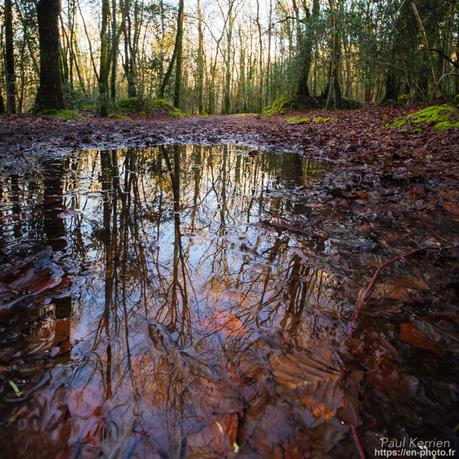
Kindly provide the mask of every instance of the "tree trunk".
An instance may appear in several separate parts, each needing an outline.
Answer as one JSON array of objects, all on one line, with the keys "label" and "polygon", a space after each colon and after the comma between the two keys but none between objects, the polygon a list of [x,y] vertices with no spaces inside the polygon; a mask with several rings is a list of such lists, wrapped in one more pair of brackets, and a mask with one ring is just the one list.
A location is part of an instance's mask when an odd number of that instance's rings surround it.
[{"label": "tree trunk", "polygon": [[399,87],[398,80],[395,68],[391,67],[388,70],[385,81],[385,94],[382,103],[392,102],[396,102],[399,95]]},{"label": "tree trunk", "polygon": [[234,22],[235,18],[233,12],[234,4],[234,0],[230,0],[228,6],[227,33],[226,31],[227,39],[227,44],[225,61],[225,79],[224,102],[223,111],[225,114],[229,114],[231,110],[231,88],[232,74],[231,70],[232,62],[232,38]]},{"label": "tree trunk", "polygon": [[432,85],[435,97],[437,99],[442,97],[441,91],[438,85],[434,66],[432,60],[426,32],[421,18],[418,9],[414,0],[411,0],[411,6],[417,22],[420,30],[423,41],[423,45],[426,55],[427,61],[429,64],[432,80]]},{"label": "tree trunk", "polygon": [[198,88],[198,113],[202,114],[204,110],[203,98],[204,80],[204,41],[203,22],[203,18],[201,6],[201,0],[197,0],[198,31],[198,60],[197,64],[198,68],[198,80],[197,84]]},{"label": "tree trunk", "polygon": [[[307,29],[306,32],[298,37],[299,43],[299,52],[300,66],[299,79],[297,89],[296,96],[299,101],[304,101],[310,98],[311,95],[308,82],[311,65],[316,32],[316,22],[320,12],[320,5],[319,0],[314,0],[313,3],[312,14],[306,9],[306,25]],[[298,30],[301,31],[300,27]]]},{"label": "tree trunk", "polygon": [[262,31],[260,19],[260,4],[259,0],[256,0],[256,22],[258,33],[258,75],[258,79],[257,104],[257,112],[261,112],[263,107],[264,81],[264,76],[263,72],[264,68],[263,61],[263,46]]},{"label": "tree trunk", "polygon": [[184,9],[184,0],[180,0],[179,5],[177,25],[177,42],[176,65],[175,83],[174,94],[174,107],[180,108],[181,103],[182,81],[182,62],[183,40],[183,31]]},{"label": "tree trunk", "polygon": [[37,7],[37,13],[39,34],[40,52],[40,82],[35,104],[35,111],[41,111],[51,109],[59,110],[64,108],[64,101],[62,88],[61,73],[59,59],[59,26],[60,0],[39,0]]},{"label": "tree trunk", "polygon": [[0,115],[6,114],[5,113],[5,106],[3,96],[0,90]]},{"label": "tree trunk", "polygon": [[[458,20],[457,27],[457,32],[456,51],[456,62],[459,62],[459,22]],[[455,85],[454,90],[455,88],[455,93],[456,95],[459,94],[459,69],[456,69]]]},{"label": "tree trunk", "polygon": [[329,0],[331,14],[332,44],[329,77],[328,96],[327,94],[326,108],[329,109],[331,108],[338,109],[342,108],[342,101],[341,90],[339,80],[340,50],[340,43],[338,34],[337,17],[336,6],[335,8],[334,0]]},{"label": "tree trunk", "polygon": [[112,9],[113,13],[112,22],[112,48],[111,71],[111,99],[114,100],[116,99],[116,87],[117,69],[118,47],[119,37],[118,33],[117,18],[117,13],[116,15],[117,8],[117,4],[116,0],[112,0]]},{"label": "tree trunk", "polygon": [[108,88],[109,66],[109,55],[108,32],[108,24],[110,9],[109,0],[102,0],[102,18],[100,35],[101,41],[100,61],[99,80],[98,84],[99,88],[99,108],[100,116],[104,117],[108,116]]},{"label": "tree trunk", "polygon": [[6,78],[7,100],[7,113],[16,113],[16,77],[15,72],[14,49],[14,36],[13,25],[12,2],[11,0],[5,0],[4,8],[5,24],[5,62]]}]

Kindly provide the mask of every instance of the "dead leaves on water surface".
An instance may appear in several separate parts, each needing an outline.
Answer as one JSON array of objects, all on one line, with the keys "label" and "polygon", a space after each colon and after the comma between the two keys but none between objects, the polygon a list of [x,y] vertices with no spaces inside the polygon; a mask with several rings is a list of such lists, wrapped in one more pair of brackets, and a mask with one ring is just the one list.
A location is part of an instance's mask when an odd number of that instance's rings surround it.
[{"label": "dead leaves on water surface", "polygon": [[[337,413],[341,410],[343,419],[358,422],[358,388],[347,395],[345,386],[350,384],[339,357],[330,345],[324,342],[314,350],[295,345],[284,331],[279,329],[262,329],[242,350],[238,344],[240,336],[229,332],[225,340],[223,353],[213,366],[198,358],[203,355],[193,350],[169,349],[162,359],[163,364],[170,367],[170,375],[177,373],[176,366],[186,366],[188,370],[186,381],[181,381],[182,389],[177,389],[185,401],[185,409],[195,421],[192,426],[183,426],[188,432],[186,458],[197,454],[207,457],[225,457],[237,452],[243,457],[309,458],[322,457],[318,452],[330,449],[346,435],[347,427],[340,423]],[[171,387],[173,379],[163,372],[164,383]],[[173,399],[169,391],[167,401]],[[358,380],[354,378],[355,389]]]},{"label": "dead leaves on water surface", "polygon": [[413,316],[411,320],[400,325],[400,340],[417,349],[430,351],[439,356],[445,355],[448,352],[458,355],[459,351],[459,320],[456,316],[445,313],[436,313],[425,317]]},{"label": "dead leaves on water surface", "polygon": [[23,301],[27,301],[33,303],[37,303],[42,301],[47,297],[57,294],[66,288],[70,285],[70,279],[62,269],[54,262],[50,251],[46,250],[31,258],[5,271],[0,274],[0,314],[4,311]]},{"label": "dead leaves on water surface", "polygon": [[273,356],[270,361],[273,376],[277,384],[282,388],[296,392],[303,405],[309,409],[313,417],[317,420],[329,420],[335,415],[337,408],[341,406],[343,402],[343,394],[340,384],[342,377],[341,372],[326,361],[310,355],[302,350],[286,354],[281,353]]},{"label": "dead leaves on water surface", "polygon": [[392,278],[377,284],[374,295],[379,298],[387,300],[395,300],[399,301],[406,300],[411,296],[409,295],[422,291],[428,291],[429,287],[421,277],[409,276],[402,276],[404,277]]}]

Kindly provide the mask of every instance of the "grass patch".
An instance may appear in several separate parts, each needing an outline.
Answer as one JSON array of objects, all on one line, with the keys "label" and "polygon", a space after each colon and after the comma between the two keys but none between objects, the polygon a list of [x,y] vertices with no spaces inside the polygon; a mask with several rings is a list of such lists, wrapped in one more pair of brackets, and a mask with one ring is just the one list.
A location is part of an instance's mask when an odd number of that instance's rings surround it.
[{"label": "grass patch", "polygon": [[455,128],[459,128],[459,111],[456,107],[449,105],[439,105],[437,106],[431,106],[419,111],[394,120],[386,124],[386,127],[393,128],[416,127],[416,129],[431,127],[435,130],[445,130]]},{"label": "grass patch", "polygon": [[327,117],[323,117],[319,116],[315,117],[307,117],[295,116],[297,117],[293,117],[287,118],[287,123],[295,125],[295,124],[324,123],[337,120],[335,119],[337,118]]}]

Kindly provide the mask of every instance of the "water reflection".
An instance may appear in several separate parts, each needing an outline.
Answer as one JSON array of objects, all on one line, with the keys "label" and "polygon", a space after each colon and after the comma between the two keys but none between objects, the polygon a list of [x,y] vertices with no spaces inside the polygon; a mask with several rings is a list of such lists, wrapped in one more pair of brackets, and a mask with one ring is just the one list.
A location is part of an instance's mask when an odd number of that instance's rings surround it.
[{"label": "water reflection", "polygon": [[[263,219],[296,214],[308,215],[307,198],[296,199],[294,191],[321,173],[323,165],[291,155],[255,154],[233,146],[171,146],[140,150],[91,151],[70,155],[29,176],[2,177],[0,253],[6,271],[17,262],[30,263],[36,277],[38,259],[52,267],[61,282],[37,295],[18,293],[14,305],[8,293],[12,285],[8,277],[2,277],[0,321],[2,396],[2,449],[10,457],[95,457],[101,454],[113,457],[221,457],[238,449],[249,457],[269,455],[276,449],[293,445],[304,455],[311,449],[305,425],[314,426],[317,419],[277,379],[274,357],[300,346],[311,347],[319,335],[334,334],[334,322],[343,301],[341,280],[315,266],[305,253],[306,246],[323,252],[325,242],[319,238],[310,241],[269,230],[258,223]],[[25,396],[18,400],[8,382],[14,380]]]}]

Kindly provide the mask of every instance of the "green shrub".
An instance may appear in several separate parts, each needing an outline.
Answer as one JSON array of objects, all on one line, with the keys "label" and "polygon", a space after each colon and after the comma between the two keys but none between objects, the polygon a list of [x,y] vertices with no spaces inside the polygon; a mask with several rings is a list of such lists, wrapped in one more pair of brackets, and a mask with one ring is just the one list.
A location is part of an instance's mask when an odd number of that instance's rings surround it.
[{"label": "green shrub", "polygon": [[453,102],[454,105],[458,108],[459,108],[459,94],[458,94],[456,95],[455,96]]}]

